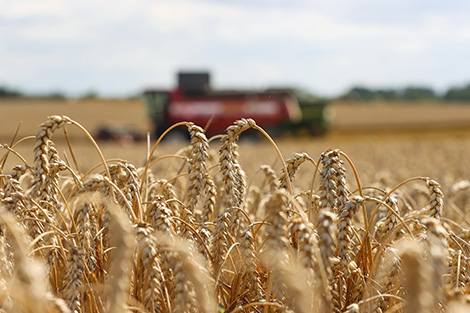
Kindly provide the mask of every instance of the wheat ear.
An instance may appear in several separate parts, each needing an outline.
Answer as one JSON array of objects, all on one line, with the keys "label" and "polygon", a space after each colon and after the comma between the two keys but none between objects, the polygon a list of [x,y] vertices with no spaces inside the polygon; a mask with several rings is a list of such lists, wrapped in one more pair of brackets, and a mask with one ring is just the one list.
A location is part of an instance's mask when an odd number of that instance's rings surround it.
[{"label": "wheat ear", "polygon": [[68,117],[56,116],[50,116],[49,120],[40,125],[40,129],[37,134],[35,139],[34,156],[35,165],[33,187],[33,195],[41,197],[42,196],[47,196],[47,188],[51,187],[45,184],[50,174],[50,152],[51,142],[50,140],[54,131],[65,126],[67,124],[71,124],[72,122]]},{"label": "wheat ear", "polygon": [[191,144],[192,148],[188,164],[189,181],[188,186],[186,206],[189,211],[193,212],[198,201],[198,199],[203,190],[207,176],[206,175],[208,170],[207,163],[209,144],[202,128],[191,123],[188,123],[188,130],[191,137]]},{"label": "wheat ear", "polygon": [[160,303],[164,303],[160,300],[161,294],[161,283],[164,279],[157,254],[156,239],[153,235],[154,230],[149,225],[144,223],[141,223],[134,226],[134,228],[136,235],[136,250],[134,276],[133,287],[133,293],[136,299],[142,303],[147,310],[154,312],[160,308]]},{"label": "wheat ear", "polygon": [[152,201],[148,209],[147,217],[146,221],[152,226],[155,231],[160,232],[172,237],[176,235],[176,228],[175,223],[173,218],[173,212],[169,208],[164,197],[162,196],[156,196]]},{"label": "wheat ear", "polygon": [[433,310],[437,312],[440,308],[443,300],[444,290],[444,277],[447,273],[448,268],[449,248],[447,240],[448,234],[447,232],[438,219],[434,218],[430,218],[423,221],[426,228],[426,239],[427,261],[431,268],[431,277],[430,282],[432,283],[428,286],[432,291],[433,296],[434,294]]},{"label": "wheat ear", "polygon": [[[151,192],[156,194],[158,195],[162,195],[166,201],[166,203],[168,207],[171,211],[174,216],[179,217],[180,211],[179,207],[176,201],[178,198],[173,185],[168,181],[164,179],[160,179],[156,181],[155,180],[155,185],[151,190]],[[160,188],[160,192],[156,192],[157,186]]]},{"label": "wheat ear", "polygon": [[349,276],[353,253],[352,252],[352,229],[351,231],[352,223],[352,218],[363,204],[365,200],[359,196],[354,196],[342,209],[340,214],[337,219],[339,219],[337,229],[337,255],[340,259],[339,265],[345,275]]},{"label": "wheat ear", "polygon": [[229,234],[230,217],[230,213],[227,211],[220,214],[215,221],[216,226],[213,232],[213,236],[211,242],[211,254],[213,258],[214,270],[213,268],[214,276],[217,276],[224,261],[225,255],[228,249],[230,235]]},{"label": "wheat ear", "polygon": [[[398,275],[401,268],[401,260],[398,254],[398,250],[393,247],[388,247],[384,252],[379,268],[377,272],[375,280],[378,286],[378,290],[379,295],[385,294],[392,295],[397,295],[400,287],[398,279]],[[379,298],[373,303],[371,312],[384,312],[388,309],[393,305],[393,300],[392,302],[388,296]]]},{"label": "wheat ear", "polygon": [[204,200],[202,204],[202,215],[200,218],[201,223],[205,223],[213,220],[213,215],[215,211],[215,208],[217,200],[217,187],[211,176],[207,173],[204,175],[206,176],[204,190],[205,195]]},{"label": "wheat ear", "polygon": [[290,229],[292,240],[296,241],[298,250],[297,261],[305,270],[305,276],[304,280],[307,281],[309,286],[311,286],[311,293],[310,297],[315,305],[319,308],[318,312],[323,312],[328,309],[326,301],[320,297],[322,296],[323,292],[329,288],[324,282],[322,275],[323,269],[320,269],[318,260],[317,258],[322,255],[319,250],[317,233],[313,230],[313,225],[304,221],[300,216],[294,215],[290,222]]},{"label": "wheat ear", "polygon": [[467,262],[465,262],[466,257],[462,251],[463,250],[458,250],[450,249],[449,254],[450,254],[449,275],[446,286],[447,285],[450,290],[450,293],[457,296],[462,296],[466,294],[466,290],[470,281],[469,272],[469,266]]},{"label": "wheat ear", "polygon": [[429,191],[430,197],[430,205],[429,212],[431,217],[439,219],[442,215],[444,194],[442,192],[441,187],[439,183],[431,179],[427,179],[426,182]]},{"label": "wheat ear", "polygon": [[46,295],[48,291],[47,280],[45,276],[45,270],[44,265],[37,260],[34,260],[29,257],[28,243],[27,236],[21,227],[20,228],[11,214],[6,211],[4,207],[0,207],[0,222],[6,229],[11,239],[9,242],[15,258],[15,275],[8,291],[12,301],[12,312],[37,313],[46,313],[48,309],[49,304],[46,300]]},{"label": "wheat ear", "polygon": [[400,256],[402,260],[403,281],[403,285],[406,297],[405,305],[403,311],[405,313],[414,313],[419,312],[426,313],[437,312],[432,309],[434,301],[432,292],[428,285],[430,284],[429,277],[430,272],[429,265],[424,260],[422,254],[422,248],[414,241],[403,242],[400,251]]},{"label": "wheat ear", "polygon": [[266,204],[266,213],[268,214],[266,220],[268,224],[266,229],[267,237],[265,245],[265,250],[284,251],[288,247],[287,230],[288,223],[285,210],[286,210],[289,197],[285,189],[279,189],[271,196]]},{"label": "wheat ear", "polygon": [[118,200],[121,206],[124,207],[126,206],[125,200],[129,203],[135,203],[135,198],[137,194],[138,186],[138,182],[137,180],[138,174],[135,166],[126,161],[120,160],[115,164],[110,164],[108,168],[110,175],[110,179],[122,192],[125,198],[121,197],[115,190],[115,196]]},{"label": "wheat ear", "polygon": [[273,192],[278,189],[279,189],[278,183],[278,179],[274,170],[268,165],[262,165],[260,168],[262,172],[263,172],[265,176],[265,180],[263,184],[264,185],[268,187],[269,192]]},{"label": "wheat ear", "polygon": [[329,210],[332,212],[337,213],[337,203],[338,199],[337,192],[337,181],[336,177],[337,173],[337,170],[335,166],[334,158],[336,154],[332,150],[328,150],[321,154],[321,160],[323,168],[320,173],[321,177],[319,190],[320,196],[320,208]]},{"label": "wheat ear", "polygon": [[322,298],[322,307],[325,312],[333,310],[332,296],[333,286],[332,260],[336,249],[335,236],[336,226],[335,228],[336,215],[328,209],[320,209],[318,216],[316,229],[318,234],[318,242],[320,253],[320,259],[318,259],[319,265],[319,273],[323,275],[322,280],[323,291]]},{"label": "wheat ear", "polygon": [[247,230],[242,233],[240,245],[241,259],[243,263],[242,270],[244,274],[245,278],[247,282],[247,292],[246,297],[249,302],[260,299],[262,295],[262,286],[259,273],[257,269],[257,258],[256,243],[251,231]]},{"label": "wheat ear", "polygon": [[[395,227],[398,223],[398,220],[395,214],[386,209],[383,210],[385,216],[376,223],[375,230],[375,234],[377,239],[382,242],[386,237]],[[384,199],[385,203],[389,205],[392,210],[396,212],[398,216],[400,213],[398,206],[398,201],[396,197],[391,195]]]},{"label": "wheat ear", "polygon": [[280,250],[268,250],[268,260],[265,261],[268,268],[271,272],[271,279],[273,283],[273,293],[278,301],[284,306],[283,311],[290,311],[302,313],[312,312],[313,308],[310,287],[307,280],[304,279],[308,271],[289,257],[287,254]]},{"label": "wheat ear", "polygon": [[286,161],[286,165],[288,177],[286,177],[286,175],[283,171],[279,179],[279,188],[283,188],[287,189],[288,188],[288,184],[287,180],[288,178],[291,184],[292,184],[294,178],[297,171],[301,164],[308,160],[312,161],[308,154],[306,153],[294,153],[292,158],[291,158]]},{"label": "wheat ear", "polygon": [[[7,211],[14,215],[17,215],[17,219],[20,219],[26,216],[28,211],[26,205],[30,201],[25,195],[24,191],[19,182],[17,175],[12,174],[10,175],[5,175],[3,176],[5,183],[3,190],[3,196],[1,200]],[[27,224],[31,223],[29,220]]]},{"label": "wheat ear", "polygon": [[216,311],[216,306],[211,296],[213,289],[212,285],[207,275],[206,266],[201,256],[197,254],[183,242],[178,240],[164,242],[174,276],[174,282],[172,308],[172,312],[178,313],[195,312],[207,313]]},{"label": "wheat ear", "polygon": [[[73,221],[76,228],[76,237],[77,241],[84,251],[88,251],[90,252],[96,250],[96,244],[94,239],[97,234],[96,225],[96,212],[92,204],[87,197],[78,197],[75,207],[74,213],[74,217]],[[92,252],[86,255],[87,264],[91,269],[96,262],[96,259]]]},{"label": "wheat ear", "polygon": [[114,313],[128,312],[127,307],[127,298],[129,294],[130,277],[129,273],[132,267],[132,259],[134,248],[134,238],[131,226],[127,218],[119,209],[116,205],[109,203],[108,210],[110,218],[109,227],[111,244],[114,246],[112,262],[108,272],[108,278],[106,282],[105,288],[107,296],[107,312]]},{"label": "wheat ear", "polygon": [[219,152],[219,160],[220,170],[222,174],[222,182],[224,187],[222,196],[227,207],[240,207],[244,203],[246,184],[245,174],[238,162],[238,150],[237,140],[242,132],[256,125],[256,123],[251,119],[243,119],[237,121],[232,125],[227,128],[226,134],[222,137]]},{"label": "wheat ear", "polygon": [[82,300],[83,280],[84,280],[83,276],[85,268],[84,261],[85,252],[83,248],[79,246],[74,245],[70,245],[68,249],[67,260],[67,272],[64,278],[64,288],[62,292],[66,301],[67,305],[72,312],[82,312]]}]

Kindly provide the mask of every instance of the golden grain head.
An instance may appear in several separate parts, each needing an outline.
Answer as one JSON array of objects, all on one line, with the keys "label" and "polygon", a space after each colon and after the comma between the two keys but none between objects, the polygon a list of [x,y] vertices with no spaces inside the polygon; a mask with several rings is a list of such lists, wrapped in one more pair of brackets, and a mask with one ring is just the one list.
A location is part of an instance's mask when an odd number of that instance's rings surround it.
[{"label": "golden grain head", "polygon": [[[239,147],[238,138],[249,127],[267,135],[252,119],[236,121],[220,139],[219,146],[207,139],[202,128],[191,123],[179,123],[187,127],[192,141],[188,147],[177,146],[172,153],[160,154],[160,144],[135,164],[118,158],[106,159],[102,149],[79,123],[65,116],[54,115],[39,127],[29,155],[19,155],[14,145],[0,147],[5,153],[1,161],[0,190],[0,312],[164,312],[228,312],[438,312],[460,312],[470,300],[470,235],[468,216],[468,179],[438,181],[427,176],[393,177],[393,173],[361,171],[344,150],[328,148],[322,153],[290,151],[294,156],[285,160],[277,143],[270,141],[271,163],[258,162],[258,144]],[[63,127],[77,128],[90,143],[90,150],[82,155],[75,153],[73,139],[63,146],[54,142]],[[97,163],[90,166],[81,163],[92,155],[96,155]],[[374,156],[369,153],[370,159],[356,160],[370,165]],[[28,145],[20,140],[19,146]]]}]

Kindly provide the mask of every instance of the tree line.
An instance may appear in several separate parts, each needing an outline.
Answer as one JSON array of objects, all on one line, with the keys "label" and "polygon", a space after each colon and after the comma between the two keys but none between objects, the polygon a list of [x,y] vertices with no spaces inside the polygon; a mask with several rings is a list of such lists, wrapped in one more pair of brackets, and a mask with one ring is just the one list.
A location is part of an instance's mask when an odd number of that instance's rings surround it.
[{"label": "tree line", "polygon": [[[0,98],[14,98],[37,99],[66,99],[71,97],[64,92],[56,91],[40,93],[32,93],[21,91],[21,90],[4,86],[0,86]],[[78,98],[89,99],[98,98],[101,96],[97,92],[93,91],[87,91],[78,96]],[[74,98],[77,98],[75,95]]]},{"label": "tree line", "polygon": [[353,87],[346,93],[340,96],[339,99],[362,101],[382,100],[399,101],[433,100],[454,101],[470,101],[470,83],[469,85],[448,88],[448,90],[441,94],[435,92],[432,88],[424,87],[407,87],[400,89],[373,89],[365,87]]},{"label": "tree line", "polygon": [[[399,89],[374,89],[360,86],[354,87],[344,94],[335,99],[339,99],[357,101],[371,101],[375,100],[394,101],[438,100],[449,101],[470,101],[470,84],[466,84],[468,85],[452,87],[442,94],[435,92],[432,88],[426,87],[418,87],[412,86]],[[68,98],[68,94],[61,92],[52,92],[40,94],[33,94],[24,92],[20,90],[3,86],[0,86],[0,98],[31,98],[54,99],[64,99]],[[101,97],[96,91],[88,91],[77,97],[88,99]]]}]

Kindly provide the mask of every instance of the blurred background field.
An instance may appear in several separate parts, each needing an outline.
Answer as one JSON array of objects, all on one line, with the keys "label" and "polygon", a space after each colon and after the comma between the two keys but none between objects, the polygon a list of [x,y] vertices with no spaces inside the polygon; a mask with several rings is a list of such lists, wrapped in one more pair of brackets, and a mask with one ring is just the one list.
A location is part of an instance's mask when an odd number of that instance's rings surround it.
[{"label": "blurred background field", "polygon": [[[361,103],[337,100],[331,102],[329,108],[332,114],[332,122],[324,139],[355,135],[368,136],[380,135],[393,136],[403,135],[412,137],[418,135],[425,136],[430,135],[434,137],[468,135],[470,131],[470,106],[465,103],[387,102],[373,102]],[[153,129],[145,107],[140,99],[131,99],[105,100],[101,99],[77,100],[0,99],[0,108],[3,113],[0,119],[1,123],[0,137],[2,142],[8,142],[18,129],[18,136],[22,137],[35,134],[39,125],[51,115],[66,115],[82,124],[91,134],[96,134],[102,126],[128,127],[133,129],[143,136]],[[69,129],[69,136],[77,140],[83,139],[81,132],[75,129]],[[311,138],[315,140],[320,138]]]},{"label": "blurred background field", "polygon": [[[373,103],[363,104],[341,101],[334,101],[330,104],[333,115],[333,121],[328,132],[324,136],[312,137],[294,137],[286,135],[274,139],[287,160],[294,153],[306,152],[316,160],[326,148],[340,148],[351,157],[366,183],[388,178],[395,183],[413,176],[430,176],[441,181],[451,188],[453,184],[470,176],[470,167],[464,158],[470,154],[470,106],[462,104],[411,103]],[[48,115],[66,115],[83,125],[94,137],[102,126],[109,125],[132,128],[140,134],[143,140],[97,141],[107,159],[118,158],[127,160],[139,167],[146,161],[148,147],[144,136],[152,129],[143,104],[139,99],[127,100],[94,100],[70,101],[60,100],[1,100],[0,105],[3,113],[1,119],[1,142],[10,144],[17,129],[16,139],[36,134],[41,123],[46,121]],[[240,147],[241,165],[253,177],[262,164],[268,164],[280,171],[280,164],[272,146],[264,139],[255,142],[242,141]],[[84,134],[77,127],[67,127],[67,132],[79,164],[85,169],[99,163],[98,155]],[[164,142],[157,148],[156,156],[173,154],[186,146],[186,142]],[[27,140],[14,148],[31,163],[33,156],[33,140]],[[63,132],[59,131],[52,137],[61,151],[70,157]],[[301,171],[296,179],[308,185],[313,169]],[[16,157],[10,157],[5,168],[18,164]],[[216,152],[218,148],[217,142],[213,142],[212,148]]]}]

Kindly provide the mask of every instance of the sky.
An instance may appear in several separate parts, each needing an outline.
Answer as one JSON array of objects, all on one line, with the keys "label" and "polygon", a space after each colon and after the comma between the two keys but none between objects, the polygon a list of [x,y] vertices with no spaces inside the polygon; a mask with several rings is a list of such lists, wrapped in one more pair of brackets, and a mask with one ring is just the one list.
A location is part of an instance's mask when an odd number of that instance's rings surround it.
[{"label": "sky", "polygon": [[176,86],[176,72],[183,70],[208,70],[211,74],[211,84],[214,89],[237,88],[298,87],[325,97],[336,96],[345,92],[355,85],[373,88],[401,88],[409,85],[430,87],[441,93],[451,86],[461,86],[470,83],[470,1],[456,0],[134,0],[0,0],[0,85],[32,92],[61,92],[76,94],[92,91],[111,96],[123,96],[140,92],[147,87],[170,88]]}]

